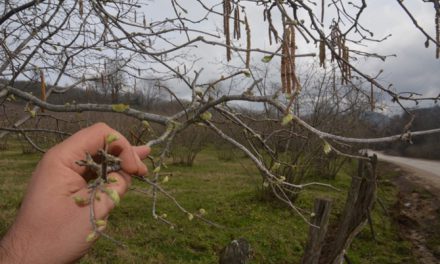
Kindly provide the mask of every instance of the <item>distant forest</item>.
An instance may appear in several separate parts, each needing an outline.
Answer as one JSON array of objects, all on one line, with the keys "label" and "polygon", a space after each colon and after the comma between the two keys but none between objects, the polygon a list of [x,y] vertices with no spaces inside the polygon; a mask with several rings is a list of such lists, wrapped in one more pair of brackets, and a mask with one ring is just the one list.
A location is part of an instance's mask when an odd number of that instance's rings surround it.
[{"label": "distant forest", "polygon": [[[396,142],[384,145],[384,149],[390,154],[417,158],[434,159],[440,160],[440,134],[434,134],[418,137],[411,138],[412,143],[402,142]],[[410,110],[416,115],[411,127],[411,131],[417,131],[438,128],[440,125],[440,106],[435,106],[433,107],[416,109]],[[399,116],[392,116],[384,127],[383,135],[397,134],[402,133],[402,128],[410,121],[411,117],[406,113]]]},{"label": "distant forest", "polygon": [[[411,117],[406,113],[390,117],[379,113],[371,112],[366,112],[359,115],[361,120],[358,121],[359,128],[353,132],[352,136],[357,137],[377,137],[401,134],[405,126],[410,121]],[[375,146],[366,146],[381,150],[391,155],[440,160],[440,134],[434,134],[418,137],[411,138],[411,142],[402,141],[383,144]],[[136,92],[122,92],[119,97],[121,101],[125,102],[138,109],[147,110],[153,112],[166,114],[170,108],[180,107],[177,102],[170,102],[169,98],[162,98],[161,92],[150,93],[152,87],[139,87],[140,89]],[[50,97],[49,101],[56,104],[73,103],[89,103],[113,103],[109,95],[105,95],[98,89],[89,89],[87,90],[75,88],[64,94],[54,94]],[[416,115],[410,129],[412,131],[428,130],[440,127],[440,107],[437,105],[428,108],[411,109],[410,111]],[[37,96],[40,96],[40,82],[17,81],[14,86],[26,92],[30,92]],[[310,119],[305,116],[305,120]]]}]

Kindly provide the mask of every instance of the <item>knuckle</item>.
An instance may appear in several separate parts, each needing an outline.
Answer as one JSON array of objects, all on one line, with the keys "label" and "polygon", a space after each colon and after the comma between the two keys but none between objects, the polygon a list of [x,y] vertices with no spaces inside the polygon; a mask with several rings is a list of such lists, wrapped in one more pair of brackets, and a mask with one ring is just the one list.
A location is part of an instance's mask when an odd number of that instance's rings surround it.
[{"label": "knuckle", "polygon": [[95,124],[91,127],[93,127],[100,130],[107,130],[111,129],[110,126],[109,127],[106,123],[102,122],[99,122]]}]

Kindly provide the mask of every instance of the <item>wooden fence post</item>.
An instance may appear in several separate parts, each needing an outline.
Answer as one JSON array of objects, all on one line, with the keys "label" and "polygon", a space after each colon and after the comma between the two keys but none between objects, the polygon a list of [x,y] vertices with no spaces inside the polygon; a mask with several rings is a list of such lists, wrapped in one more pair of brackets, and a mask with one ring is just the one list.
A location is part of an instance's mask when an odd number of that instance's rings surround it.
[{"label": "wooden fence post", "polygon": [[309,233],[308,240],[304,255],[302,259],[302,264],[318,264],[321,253],[321,250],[324,244],[324,240],[326,236],[330,213],[331,209],[332,201],[327,199],[323,199],[317,198],[314,203],[314,216],[311,222],[313,225],[309,227]]}]

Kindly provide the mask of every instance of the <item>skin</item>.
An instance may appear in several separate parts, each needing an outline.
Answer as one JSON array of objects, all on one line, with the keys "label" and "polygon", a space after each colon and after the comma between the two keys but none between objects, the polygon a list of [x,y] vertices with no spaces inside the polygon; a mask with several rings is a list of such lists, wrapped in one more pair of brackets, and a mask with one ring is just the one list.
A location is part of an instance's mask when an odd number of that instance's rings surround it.
[{"label": "skin", "polygon": [[[109,153],[120,157],[122,170],[108,175],[116,179],[116,183],[110,183],[107,187],[116,190],[122,198],[131,182],[131,175],[143,175],[147,174],[147,169],[141,160],[146,158],[150,151],[148,147],[134,147],[119,133],[103,123],[99,123],[78,132],[59,144],[50,149],[42,158],[32,175],[16,219],[12,226],[0,243],[0,263],[46,263],[71,263],[80,259],[90,248],[94,242],[86,242],[86,238],[92,231],[90,220],[89,205],[80,206],[75,203],[73,197],[78,196],[88,199],[89,193],[86,180],[85,168],[78,166],[75,162],[85,158],[85,153],[96,154],[98,150],[103,148],[106,136],[110,134],[116,135],[119,139],[109,145]],[[99,193],[100,200],[95,202],[94,206],[96,219],[106,220],[114,205],[113,201],[104,193]]]}]

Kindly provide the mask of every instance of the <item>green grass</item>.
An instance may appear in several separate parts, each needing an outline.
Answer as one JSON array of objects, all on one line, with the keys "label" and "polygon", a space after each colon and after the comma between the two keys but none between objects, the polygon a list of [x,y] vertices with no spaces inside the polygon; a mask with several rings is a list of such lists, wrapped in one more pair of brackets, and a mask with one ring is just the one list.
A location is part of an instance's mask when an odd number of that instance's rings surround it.
[{"label": "green grass", "polygon": [[[225,227],[220,229],[208,225],[196,219],[189,221],[186,215],[177,209],[171,201],[160,195],[157,212],[167,214],[167,219],[179,225],[174,229],[152,218],[151,213],[152,201],[150,196],[130,191],[124,198],[120,207],[116,208],[109,218],[108,234],[127,244],[129,248],[121,248],[108,240],[100,239],[90,252],[82,259],[80,263],[218,263],[218,252],[233,238],[243,237],[249,240],[254,250],[254,257],[252,263],[299,263],[308,233],[308,226],[299,216],[279,203],[269,202],[260,199],[259,191],[261,180],[259,174],[250,161],[244,158],[238,158],[228,162],[219,160],[215,150],[211,148],[202,152],[198,157],[193,167],[169,166],[167,171],[174,173],[169,182],[163,185],[185,208],[192,212],[196,212],[203,207],[207,212],[206,218]],[[409,243],[400,239],[394,223],[377,204],[372,215],[378,242],[373,242],[368,227],[364,229],[348,251],[349,258],[355,263],[415,263],[411,255]],[[2,170],[0,178],[0,236],[4,234],[13,220],[31,173],[40,157],[38,154],[22,155],[18,145],[14,145],[10,151],[0,152],[0,166]],[[301,194],[296,205],[310,211],[315,197],[331,197],[334,201],[332,221],[344,205],[345,193],[315,187]],[[354,169],[354,164],[349,164],[334,181],[324,180],[341,189],[346,189],[350,183],[350,176]],[[391,184],[381,184],[379,195],[387,207],[391,208],[395,202],[396,191]],[[147,185],[134,182],[135,187],[148,188]]]}]

